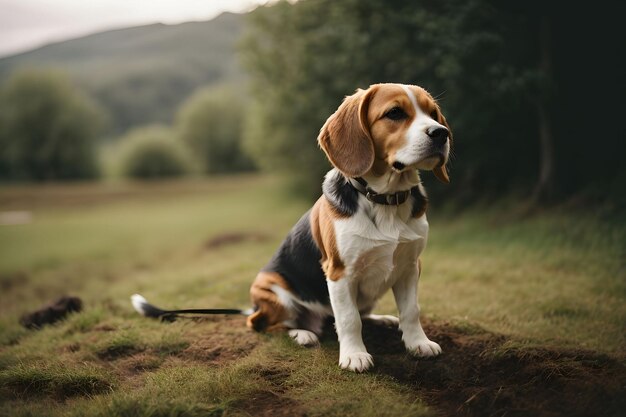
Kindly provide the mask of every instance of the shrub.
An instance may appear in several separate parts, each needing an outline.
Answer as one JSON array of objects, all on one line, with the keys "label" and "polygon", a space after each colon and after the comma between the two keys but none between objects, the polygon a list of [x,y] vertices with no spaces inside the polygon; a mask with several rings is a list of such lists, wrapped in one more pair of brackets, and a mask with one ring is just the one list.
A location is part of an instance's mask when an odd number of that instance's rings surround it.
[{"label": "shrub", "polygon": [[201,89],[190,97],[183,105],[177,116],[177,127],[181,138],[193,151],[198,158],[205,173],[215,173],[244,171],[254,169],[251,161],[241,150],[242,128],[246,112],[244,104],[234,90],[227,87]]},{"label": "shrub", "polygon": [[182,142],[177,141],[172,131],[165,127],[155,126],[134,129],[122,137],[119,144],[119,169],[122,176],[130,178],[143,179],[150,179],[182,176],[192,171],[192,163],[187,149]]},{"label": "shrub", "polygon": [[57,180],[91,178],[98,174],[95,143],[97,136],[101,130],[105,116],[102,110],[84,94],[72,85],[64,74],[52,71],[32,70],[22,70],[13,75],[0,89],[0,178],[15,180]]}]

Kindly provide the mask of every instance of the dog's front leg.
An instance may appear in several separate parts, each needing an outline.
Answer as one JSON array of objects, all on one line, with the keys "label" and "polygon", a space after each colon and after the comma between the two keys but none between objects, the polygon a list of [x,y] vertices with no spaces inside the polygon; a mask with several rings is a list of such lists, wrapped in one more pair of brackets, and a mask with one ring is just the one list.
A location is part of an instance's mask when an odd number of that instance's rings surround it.
[{"label": "dog's front leg", "polygon": [[403,334],[402,338],[408,351],[417,356],[424,357],[433,357],[439,355],[442,351],[440,346],[436,343],[428,339],[422,327],[420,320],[420,308],[418,302],[418,293],[419,271],[417,266],[400,278],[393,287],[393,293],[399,312],[399,327]]},{"label": "dog's front leg", "polygon": [[357,372],[363,372],[373,366],[373,360],[371,355],[367,352],[362,339],[362,324],[360,314],[357,305],[357,295],[358,289],[356,280],[349,277],[343,277],[337,281],[327,280],[331,304],[335,319],[335,324],[339,342],[340,348],[339,366],[344,369],[348,369]]}]

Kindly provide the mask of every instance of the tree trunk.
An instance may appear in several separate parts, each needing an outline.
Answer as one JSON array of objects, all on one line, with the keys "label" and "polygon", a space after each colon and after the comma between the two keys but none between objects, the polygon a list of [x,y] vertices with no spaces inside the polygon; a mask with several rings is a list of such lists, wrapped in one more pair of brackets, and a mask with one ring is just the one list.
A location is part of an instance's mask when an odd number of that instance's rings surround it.
[{"label": "tree trunk", "polygon": [[540,154],[539,173],[538,178],[533,195],[535,200],[545,200],[549,198],[553,191],[554,163],[554,152],[553,139],[550,120],[546,104],[540,100],[536,102],[536,109],[538,117],[539,127],[539,136]]},{"label": "tree trunk", "polygon": [[[538,179],[533,194],[533,199],[536,201],[549,199],[553,191],[554,181],[554,147],[552,129],[547,101],[548,92],[544,91],[535,102],[535,106],[537,114],[538,120],[539,147],[540,155]],[[545,13],[541,18],[540,37],[540,44],[541,54],[540,69],[544,77],[544,88],[551,88],[551,77],[552,67],[550,25],[549,18]]]}]

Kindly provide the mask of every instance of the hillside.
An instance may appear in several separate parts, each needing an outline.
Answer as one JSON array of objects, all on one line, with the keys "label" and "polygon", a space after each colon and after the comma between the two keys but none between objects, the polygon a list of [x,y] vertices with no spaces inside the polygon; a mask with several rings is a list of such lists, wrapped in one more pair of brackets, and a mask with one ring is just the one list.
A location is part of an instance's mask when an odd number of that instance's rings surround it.
[{"label": "hillside", "polygon": [[48,67],[64,70],[80,85],[84,87],[111,114],[111,132],[121,132],[129,127],[154,122],[169,122],[177,106],[197,87],[208,84],[242,80],[242,76],[235,49],[243,27],[243,15],[225,13],[210,21],[182,23],[177,25],[154,24],[102,32],[75,39],[48,45],[31,51],[0,59],[0,81],[6,79],[16,68],[27,67],[43,68]]}]

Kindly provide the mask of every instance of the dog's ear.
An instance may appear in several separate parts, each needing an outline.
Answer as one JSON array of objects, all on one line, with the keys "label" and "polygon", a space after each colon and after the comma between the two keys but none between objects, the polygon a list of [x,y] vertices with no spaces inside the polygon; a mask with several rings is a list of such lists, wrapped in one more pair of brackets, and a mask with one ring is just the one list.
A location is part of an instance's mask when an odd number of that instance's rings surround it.
[{"label": "dog's ear", "polygon": [[329,117],[323,126],[318,137],[318,143],[332,164],[347,177],[357,177],[361,176],[370,170],[374,162],[374,147],[370,134],[367,116],[370,102],[376,87],[371,87],[367,90],[359,90],[353,95],[346,97],[335,113]]},{"label": "dog's ear", "polygon": [[[433,173],[437,179],[446,184],[450,183],[450,181],[447,169],[447,159],[443,164],[433,169]],[[452,132],[447,122],[447,121],[439,109],[440,120],[438,121],[447,128],[449,133],[448,135],[450,150],[452,146]]]}]

